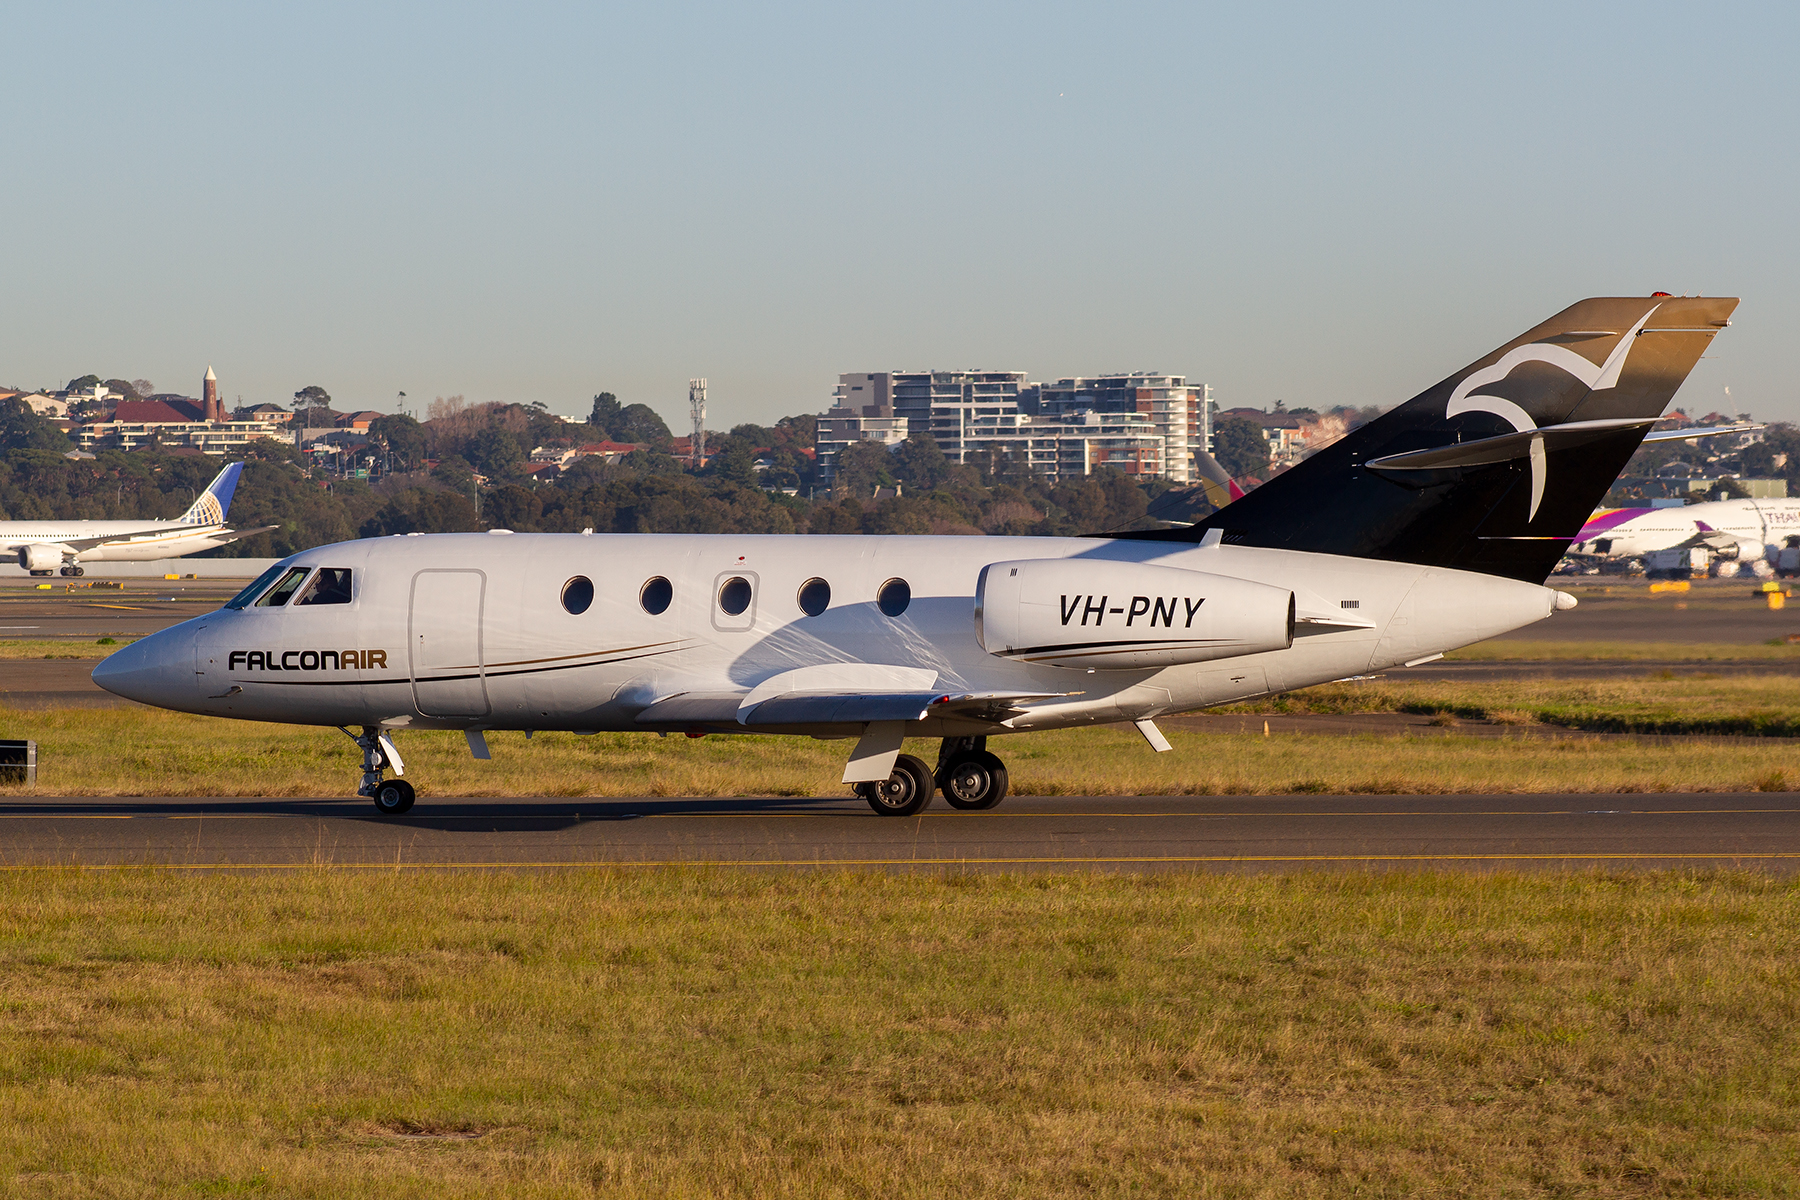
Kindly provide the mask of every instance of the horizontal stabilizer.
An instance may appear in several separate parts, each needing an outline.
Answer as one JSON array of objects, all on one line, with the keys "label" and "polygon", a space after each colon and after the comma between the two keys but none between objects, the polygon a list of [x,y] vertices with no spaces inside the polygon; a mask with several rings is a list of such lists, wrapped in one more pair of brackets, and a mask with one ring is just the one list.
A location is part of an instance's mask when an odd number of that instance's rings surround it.
[{"label": "horizontal stabilizer", "polygon": [[1644,443],[1671,441],[1684,441],[1729,434],[1758,431],[1765,428],[1763,424],[1749,423],[1700,428],[1677,429],[1654,431],[1645,436]]},{"label": "horizontal stabilizer", "polygon": [[1369,460],[1368,467],[1377,470],[1437,470],[1497,464],[1527,458],[1534,441],[1540,441],[1546,450],[1565,450],[1600,440],[1620,430],[1653,424],[1653,419],[1598,420],[1568,423],[1454,444],[1442,447],[1385,456]]},{"label": "horizontal stabilizer", "polygon": [[226,544],[249,538],[261,534],[278,530],[282,527],[278,525],[273,525],[246,529],[230,530],[222,530],[209,536],[222,544]]}]

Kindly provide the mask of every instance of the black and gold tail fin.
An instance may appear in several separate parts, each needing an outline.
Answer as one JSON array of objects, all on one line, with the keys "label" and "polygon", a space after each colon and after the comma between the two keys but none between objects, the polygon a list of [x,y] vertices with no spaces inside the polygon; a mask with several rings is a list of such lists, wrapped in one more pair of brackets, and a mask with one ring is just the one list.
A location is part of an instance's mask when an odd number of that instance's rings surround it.
[{"label": "black and gold tail fin", "polygon": [[1217,528],[1223,542],[1459,568],[1534,582],[1546,578],[1738,303],[1734,298],[1649,297],[1584,299],[1191,527],[1123,535],[1143,539],[1195,541]]}]

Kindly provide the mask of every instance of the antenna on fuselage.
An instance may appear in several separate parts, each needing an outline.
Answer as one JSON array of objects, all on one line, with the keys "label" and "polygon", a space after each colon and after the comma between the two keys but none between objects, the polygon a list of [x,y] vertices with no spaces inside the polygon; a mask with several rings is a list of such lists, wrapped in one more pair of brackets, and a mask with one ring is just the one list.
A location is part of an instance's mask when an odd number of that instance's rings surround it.
[{"label": "antenna on fuselage", "polygon": [[690,446],[692,468],[697,471],[703,466],[705,433],[704,427],[707,380],[703,378],[689,380],[689,398],[692,427]]}]

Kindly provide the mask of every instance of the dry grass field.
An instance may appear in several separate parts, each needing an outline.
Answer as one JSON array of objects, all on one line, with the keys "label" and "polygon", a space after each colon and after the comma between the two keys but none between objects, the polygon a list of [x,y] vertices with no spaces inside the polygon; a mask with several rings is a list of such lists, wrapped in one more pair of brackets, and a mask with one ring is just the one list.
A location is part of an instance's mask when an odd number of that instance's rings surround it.
[{"label": "dry grass field", "polygon": [[564,1197],[1261,1196],[1791,1196],[1800,1191],[1800,889],[1754,875],[1480,875],[884,877],[709,872],[173,875],[156,871],[51,872],[0,875],[0,1196]]},{"label": "dry grass field", "polygon": [[1506,681],[1417,680],[1400,675],[1365,681],[1328,684],[1221,710],[1248,713],[1329,713],[1399,712],[1438,715],[1519,726],[1541,723],[1591,731],[1675,735],[1800,736],[1800,676],[1772,675],[1712,676],[1661,669],[1638,676],[1591,680],[1526,678]]},{"label": "dry grass field", "polygon": [[[1724,740],[1586,736],[1560,738],[1469,736],[1450,729],[1428,735],[1224,734],[1169,728],[1173,751],[1155,755],[1130,727],[1113,726],[994,739],[993,747],[1007,759],[1017,794],[1256,794],[1304,792],[1420,793],[1718,791],[1783,790],[1800,785],[1790,743],[1779,738]],[[39,743],[39,784],[0,787],[0,795],[327,796],[353,792],[361,754],[337,731],[232,721],[137,708],[8,711],[0,725],[5,737],[31,737]],[[547,734],[489,733],[492,761],[475,761],[458,733],[409,732],[396,739],[420,796],[835,795],[848,791],[839,781],[850,743],[746,735],[659,738],[649,734]],[[1436,704],[1409,692],[1352,692],[1348,695],[1300,693],[1278,704]],[[922,741],[907,748],[931,761],[937,744]],[[1465,710],[1468,688],[1460,688],[1449,713]]]},{"label": "dry grass field", "polygon": [[1754,643],[1675,641],[1528,640],[1521,638],[1504,638],[1479,643],[1449,652],[1445,657],[1451,661],[1569,661],[1590,660],[1688,662],[1752,661],[1774,664],[1800,662],[1800,646],[1782,640]]},{"label": "dry grass field", "polygon": [[65,659],[90,660],[97,665],[100,660],[122,646],[137,639],[129,636],[100,639],[92,638],[71,639],[0,640],[0,660]]}]

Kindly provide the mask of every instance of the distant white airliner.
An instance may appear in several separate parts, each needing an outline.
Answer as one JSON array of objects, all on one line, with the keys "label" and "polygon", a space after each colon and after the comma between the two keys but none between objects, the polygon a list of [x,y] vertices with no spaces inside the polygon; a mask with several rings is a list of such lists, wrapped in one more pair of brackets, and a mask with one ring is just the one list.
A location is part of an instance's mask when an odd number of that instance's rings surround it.
[{"label": "distant white airliner", "polygon": [[1581,530],[1569,553],[1604,558],[1635,558],[1658,550],[1704,546],[1721,558],[1750,562],[1764,558],[1770,546],[1779,547],[1788,536],[1800,535],[1800,499],[1735,499],[1664,508],[1623,508],[1597,511]]},{"label": "distant white airliner", "polygon": [[240,461],[226,466],[180,518],[172,521],[92,521],[70,520],[44,521],[0,521],[0,551],[36,576],[48,576],[55,570],[68,577],[86,574],[80,563],[98,561],[142,561],[179,557],[222,546],[279,526],[234,530],[224,523],[243,465]]},{"label": "distant white airliner", "polygon": [[[395,743],[402,730],[459,729],[485,758],[485,730],[784,734],[850,741],[844,778],[881,815],[916,814],[939,792],[956,809],[989,809],[1007,793],[1007,768],[988,746],[999,735],[1131,721],[1155,750],[1169,749],[1153,718],[1424,661],[1573,607],[1574,597],[1541,586],[1714,336],[1728,325],[1736,300],[1659,295],[1580,302],[1190,527],[1087,538],[464,534],[394,536],[315,547],[282,561],[219,611],[157,632],[104,659],[92,676],[106,690],[153,705],[204,715],[343,728],[363,751],[362,793],[384,814],[405,813],[415,798]],[[901,751],[904,737],[942,739],[936,766]]]}]

